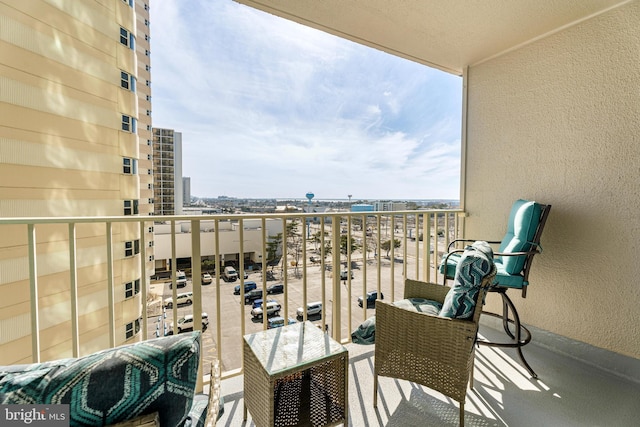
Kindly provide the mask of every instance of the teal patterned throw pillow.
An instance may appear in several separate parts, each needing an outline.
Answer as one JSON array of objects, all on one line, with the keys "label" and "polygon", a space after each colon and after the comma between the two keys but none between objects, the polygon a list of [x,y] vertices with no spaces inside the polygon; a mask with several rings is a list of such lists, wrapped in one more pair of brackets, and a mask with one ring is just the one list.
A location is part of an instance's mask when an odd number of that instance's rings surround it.
[{"label": "teal patterned throw pillow", "polygon": [[446,296],[439,316],[444,317],[462,319],[470,318],[473,314],[482,281],[488,274],[493,274],[495,267],[493,260],[493,251],[487,242],[478,241],[469,246],[467,246],[456,267],[453,286]]},{"label": "teal patterned throw pillow", "polygon": [[0,404],[40,403],[70,404],[70,426],[100,426],[113,424],[157,411],[162,426],[181,426],[187,418],[194,398],[200,351],[200,331],[155,339],[106,350],[80,358],[25,366],[22,372],[11,369],[0,369]]}]

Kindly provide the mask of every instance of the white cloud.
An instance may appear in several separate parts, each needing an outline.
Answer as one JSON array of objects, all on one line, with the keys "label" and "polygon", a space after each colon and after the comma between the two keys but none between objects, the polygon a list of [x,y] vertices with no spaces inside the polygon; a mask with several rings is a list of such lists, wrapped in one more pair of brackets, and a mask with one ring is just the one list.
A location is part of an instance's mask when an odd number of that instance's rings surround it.
[{"label": "white cloud", "polygon": [[153,126],[172,128],[183,133],[183,172],[191,177],[192,193],[198,196],[214,196],[222,194],[239,197],[302,197],[311,189],[318,198],[343,198],[352,193],[356,199],[372,198],[397,199],[456,198],[459,194],[461,83],[460,79],[229,1],[190,1],[167,0],[153,4],[151,15]]}]

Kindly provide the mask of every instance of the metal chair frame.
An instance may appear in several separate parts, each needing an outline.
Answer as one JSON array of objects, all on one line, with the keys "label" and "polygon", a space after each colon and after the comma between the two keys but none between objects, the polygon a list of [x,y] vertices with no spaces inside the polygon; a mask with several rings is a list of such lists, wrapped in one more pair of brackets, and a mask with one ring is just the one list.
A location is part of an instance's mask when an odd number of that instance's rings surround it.
[{"label": "metal chair frame", "polygon": [[[520,360],[533,379],[539,377],[526,360],[522,351],[522,347],[530,342],[532,338],[531,331],[521,324],[520,317],[512,300],[507,294],[509,287],[497,285],[491,285],[487,291],[499,293],[502,299],[502,314],[484,311],[481,313],[502,319],[503,329],[511,340],[510,342],[495,342],[482,339],[478,339],[478,344],[494,347],[516,348]],[[495,252],[493,256],[526,256],[525,263],[520,273],[526,285],[522,286],[522,297],[526,298],[529,274],[534,256],[541,253],[540,239],[552,205],[541,205],[541,214],[537,228],[531,243],[533,247],[530,251],[506,253]],[[445,266],[449,258],[454,253],[462,252],[462,249],[454,249],[458,243],[467,243],[483,239],[456,239],[449,244],[447,254],[444,259]],[[445,267],[444,282],[453,278],[447,276]],[[500,244],[502,241],[486,241],[491,244]],[[513,325],[514,330],[512,333],[510,325]],[[511,311],[513,319],[509,316]]]}]

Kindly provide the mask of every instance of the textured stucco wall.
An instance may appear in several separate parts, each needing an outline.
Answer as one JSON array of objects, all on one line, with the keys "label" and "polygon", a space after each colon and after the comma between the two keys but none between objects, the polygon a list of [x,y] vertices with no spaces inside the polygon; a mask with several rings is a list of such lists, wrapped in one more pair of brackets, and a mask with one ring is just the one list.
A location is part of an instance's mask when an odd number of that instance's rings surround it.
[{"label": "textured stucco wall", "polygon": [[[535,258],[527,298],[523,300],[517,291],[512,294],[524,322],[561,335],[640,359],[640,116],[640,2],[633,2],[470,69],[468,73],[468,118],[466,204],[468,212],[466,236],[470,238],[501,238],[512,202],[520,197],[554,205],[541,240],[545,253]],[[491,298],[489,308],[498,309],[497,298]]]}]

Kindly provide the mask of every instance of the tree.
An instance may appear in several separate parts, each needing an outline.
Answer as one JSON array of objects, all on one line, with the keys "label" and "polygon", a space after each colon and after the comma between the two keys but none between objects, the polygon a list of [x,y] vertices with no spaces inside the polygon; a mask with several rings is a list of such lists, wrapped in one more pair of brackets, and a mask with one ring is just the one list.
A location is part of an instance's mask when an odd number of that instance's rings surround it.
[{"label": "tree", "polygon": [[[298,269],[298,265],[300,260],[301,250],[301,243],[302,238],[298,233],[299,220],[293,219],[292,221],[287,223],[286,227],[287,235],[287,242],[286,242],[288,250],[287,253],[291,253],[294,254],[294,259],[293,264],[295,268],[295,276],[298,277],[299,273]],[[287,260],[285,260],[286,265]]]},{"label": "tree", "polygon": [[279,233],[274,236],[269,236],[268,241],[266,245],[267,255],[267,265],[272,267],[271,269],[278,264],[282,256],[282,250],[283,234]]},{"label": "tree", "polygon": [[[381,249],[386,251],[386,256],[388,259],[391,246],[391,240],[387,240],[387,241],[381,243]],[[394,248],[399,248],[401,245],[401,241],[398,239],[393,239],[394,241]]]},{"label": "tree", "polygon": [[[340,250],[341,254],[347,255],[347,252],[349,248],[347,235],[341,235],[340,242]],[[350,246],[351,253],[355,252],[359,247],[354,237],[351,237]]]},{"label": "tree", "polygon": [[313,234],[312,239],[315,245],[316,252],[318,249],[318,244],[322,241],[324,241],[325,250],[325,254],[328,254],[327,249],[330,249],[330,243],[328,239],[327,241],[327,237],[329,233],[320,231],[317,231],[317,232]]}]

